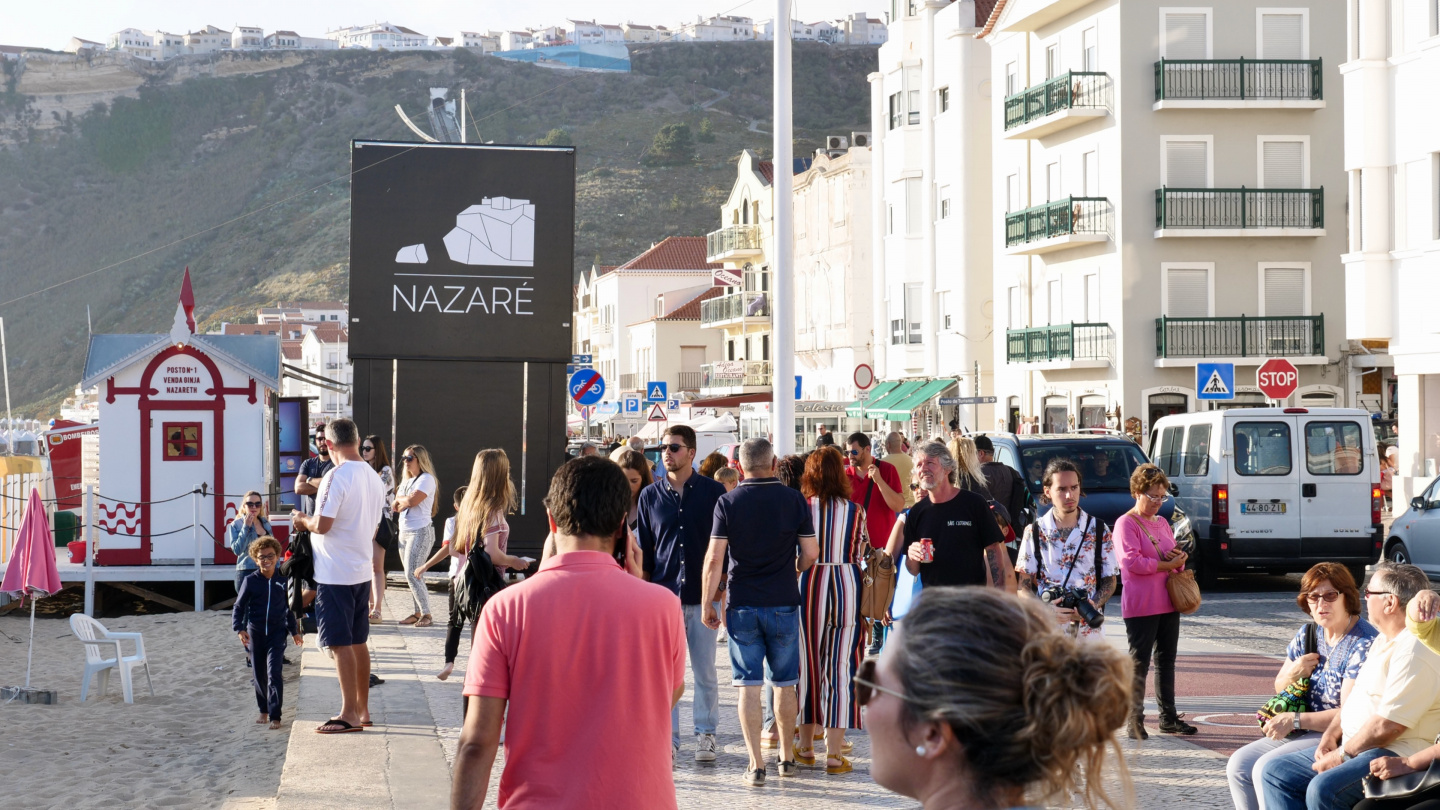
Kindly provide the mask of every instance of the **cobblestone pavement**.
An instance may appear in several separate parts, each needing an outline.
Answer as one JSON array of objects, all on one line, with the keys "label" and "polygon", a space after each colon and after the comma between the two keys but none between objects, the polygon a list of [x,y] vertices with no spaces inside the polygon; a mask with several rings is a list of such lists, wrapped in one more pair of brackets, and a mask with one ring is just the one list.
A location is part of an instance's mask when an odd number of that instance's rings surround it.
[{"label": "cobblestone pavement", "polygon": [[[788,808],[913,807],[917,804],[879,787],[870,779],[870,741],[864,732],[853,732],[855,772],[835,778],[817,769],[803,769],[798,779],[780,781],[773,769],[764,789],[750,789],[739,781],[747,759],[736,711],[736,690],[729,688],[729,658],[722,648],[717,656],[721,687],[720,725],[716,737],[721,751],[715,763],[693,762],[694,742],[684,739],[674,773],[679,807],[776,810]],[[1200,612],[1182,619],[1182,655],[1264,656],[1277,660],[1304,617],[1294,605],[1298,576],[1254,577],[1226,581],[1214,592],[1207,592]],[[1120,743],[1135,790],[1135,807],[1149,808],[1178,803],[1187,808],[1230,808],[1224,773],[1226,753],[1154,732],[1155,705],[1149,700],[1152,738],[1140,744],[1123,738]],[[431,580],[435,627],[399,629],[414,671],[419,675],[447,761],[452,764],[461,723],[461,693],[469,646],[462,643],[454,677],[444,683],[433,677],[442,667],[447,602],[439,576]],[[1242,742],[1249,733],[1245,718],[1263,698],[1252,695],[1216,695],[1213,687],[1187,696],[1183,678],[1178,703],[1191,719],[1206,717],[1216,726],[1234,726]],[[389,622],[409,614],[411,602],[402,580],[395,578],[387,591],[385,618]],[[1107,609],[1107,639],[1124,649],[1124,628],[1117,601]],[[687,672],[687,690],[681,704],[681,727],[689,729],[693,683]],[[492,778],[489,807],[495,806],[496,784],[503,765],[503,750]],[[1120,788],[1113,765],[1105,784],[1113,793]],[[1076,800],[1052,802],[1058,808],[1081,806]],[[603,739],[592,744],[623,744],[623,740]]]}]

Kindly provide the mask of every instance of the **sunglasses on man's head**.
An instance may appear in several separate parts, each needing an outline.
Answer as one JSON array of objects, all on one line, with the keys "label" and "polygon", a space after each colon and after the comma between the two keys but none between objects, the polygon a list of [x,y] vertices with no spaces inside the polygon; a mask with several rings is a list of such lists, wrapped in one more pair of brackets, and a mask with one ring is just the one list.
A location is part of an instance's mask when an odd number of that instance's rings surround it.
[{"label": "sunglasses on man's head", "polygon": [[688,449],[687,445],[675,443],[661,444],[659,448],[663,451],[667,451],[673,454],[677,454],[684,449]]}]

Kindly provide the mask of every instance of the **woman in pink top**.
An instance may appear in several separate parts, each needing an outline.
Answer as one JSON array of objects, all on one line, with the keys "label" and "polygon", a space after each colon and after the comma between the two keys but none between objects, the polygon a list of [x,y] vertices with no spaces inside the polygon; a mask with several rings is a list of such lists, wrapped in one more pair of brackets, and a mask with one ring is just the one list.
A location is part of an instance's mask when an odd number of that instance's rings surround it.
[{"label": "woman in pink top", "polygon": [[1157,701],[1160,711],[1160,732],[1187,735],[1196,733],[1196,728],[1182,720],[1175,707],[1175,666],[1178,644],[1180,615],[1171,602],[1165,583],[1172,572],[1182,570],[1188,556],[1177,548],[1169,523],[1157,515],[1167,496],[1169,485],[1167,476],[1156,465],[1147,463],[1137,467],[1130,480],[1131,493],[1136,499],[1135,507],[1117,520],[1113,535],[1118,539],[1120,573],[1122,584],[1121,603],[1131,658],[1134,663],[1134,682],[1131,717],[1127,733],[1133,739],[1148,739],[1143,722],[1143,703],[1151,656],[1155,652]]}]

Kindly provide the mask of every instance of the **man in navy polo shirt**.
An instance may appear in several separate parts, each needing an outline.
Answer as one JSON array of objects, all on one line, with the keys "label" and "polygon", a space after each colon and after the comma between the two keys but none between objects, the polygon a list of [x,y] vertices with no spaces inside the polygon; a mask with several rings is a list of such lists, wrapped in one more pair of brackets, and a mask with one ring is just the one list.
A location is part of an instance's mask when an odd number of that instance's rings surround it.
[{"label": "man in navy polo shirt", "polygon": [[[774,688],[774,712],[779,728],[781,752],[778,773],[786,777],[797,775],[793,737],[797,716],[797,697],[793,686],[798,683],[800,647],[798,574],[814,564],[819,554],[811,510],[804,497],[776,478],[776,458],[769,440],[758,438],[743,443],[739,458],[746,478],[736,489],[722,496],[715,507],[713,527],[705,562],[702,593],[714,593],[719,586],[724,560],[729,559],[729,604],[725,614],[734,685],[740,687],[739,713],[749,758],[745,781],[750,786],[764,785],[766,767],[761,749],[761,685],[768,684]],[[716,629],[721,624],[713,604],[704,604],[704,623]]]},{"label": "man in navy polo shirt", "polygon": [[[718,719],[718,685],[715,665],[716,631],[703,622],[702,595],[703,565],[716,503],[726,491],[722,484],[695,472],[692,465],[696,455],[696,435],[692,428],[681,425],[670,428],[662,439],[661,452],[665,475],[640,492],[636,536],[643,554],[643,571],[648,580],[666,587],[680,597],[689,654],[695,681],[693,720],[697,743],[696,762],[713,762],[716,758],[715,732]],[[672,709],[672,753],[679,750],[679,705]],[[713,598],[716,592],[705,592]]]}]

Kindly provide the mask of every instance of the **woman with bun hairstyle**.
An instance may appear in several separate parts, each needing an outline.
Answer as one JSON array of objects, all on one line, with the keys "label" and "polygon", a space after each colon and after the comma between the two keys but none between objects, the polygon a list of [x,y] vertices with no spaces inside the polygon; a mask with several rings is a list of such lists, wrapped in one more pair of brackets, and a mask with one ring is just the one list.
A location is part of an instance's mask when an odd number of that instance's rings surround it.
[{"label": "woman with bun hairstyle", "polygon": [[1131,739],[1148,739],[1143,706],[1147,675],[1153,654],[1156,668],[1155,688],[1160,718],[1159,728],[1162,733],[1192,735],[1198,730],[1184,721],[1175,704],[1175,671],[1181,617],[1170,599],[1166,581],[1172,572],[1183,570],[1187,556],[1177,545],[1168,520],[1158,515],[1168,495],[1169,480],[1156,464],[1146,463],[1137,467],[1131,477],[1130,490],[1137,504],[1116,521],[1113,532],[1118,552],[1122,585],[1121,603],[1130,653],[1134,666],[1133,708],[1127,731]]},{"label": "woman with bun hairstyle", "polygon": [[[1133,806],[1130,778],[1114,734],[1130,712],[1132,669],[1126,655],[1106,645],[1081,642],[1062,634],[1043,604],[982,587],[933,587],[921,591],[904,621],[895,627],[879,658],[866,658],[855,681],[872,745],[871,775],[880,786],[919,801],[925,810],[1020,808],[1029,798],[1035,803],[1072,805],[1072,794],[1089,810]],[[1103,785],[1107,754],[1114,752],[1123,797],[1110,797]]]}]

